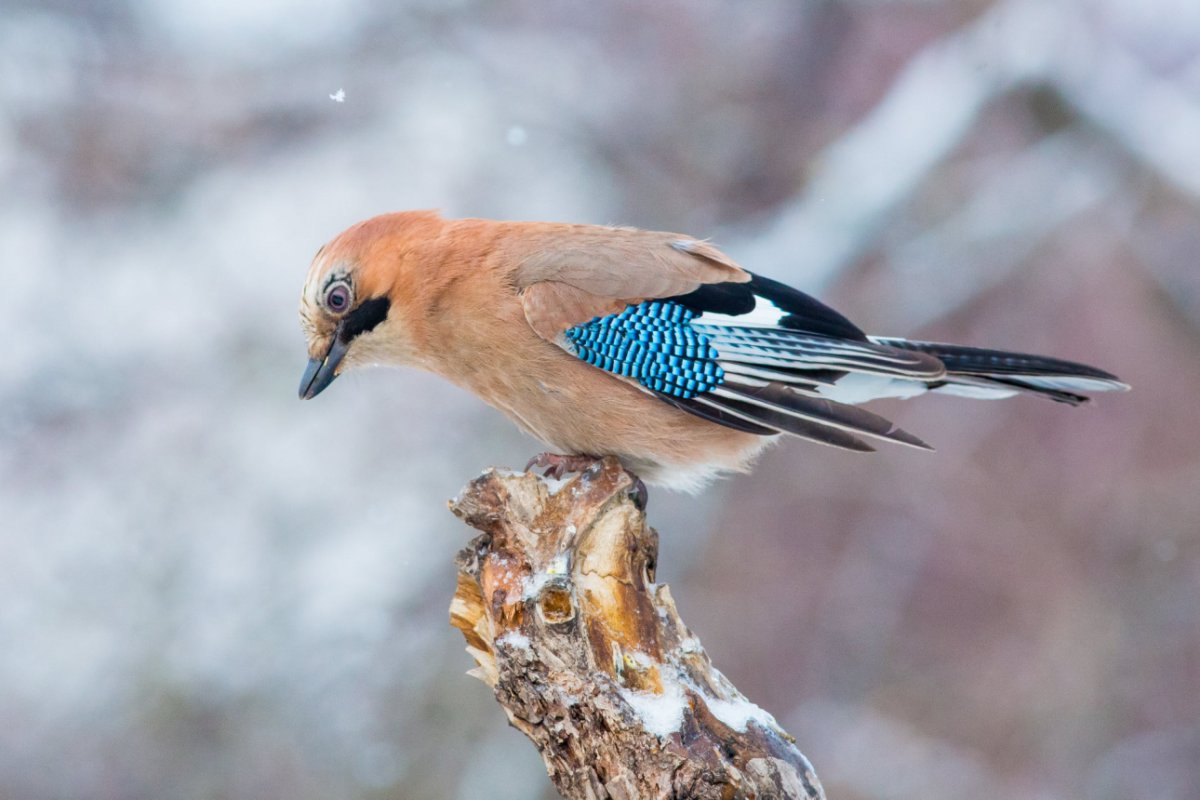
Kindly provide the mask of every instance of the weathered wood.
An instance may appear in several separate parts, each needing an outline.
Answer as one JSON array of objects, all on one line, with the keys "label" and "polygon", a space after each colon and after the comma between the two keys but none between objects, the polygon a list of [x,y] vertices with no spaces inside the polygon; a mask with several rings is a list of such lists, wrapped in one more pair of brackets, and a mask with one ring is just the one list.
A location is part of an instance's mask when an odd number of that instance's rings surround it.
[{"label": "weathered wood", "polygon": [[698,641],[680,619],[667,586],[654,583],[658,537],[632,498],[636,480],[610,458],[559,485],[529,473],[487,472],[469,484],[449,506],[464,521],[483,532],[458,555],[458,587],[450,609],[451,623],[462,631],[477,666],[469,672],[491,686],[512,725],[529,737],[543,756],[551,780],[568,800],[640,800],[644,798],[824,798],[812,767],[771,715],[753,705],[714,667]]}]

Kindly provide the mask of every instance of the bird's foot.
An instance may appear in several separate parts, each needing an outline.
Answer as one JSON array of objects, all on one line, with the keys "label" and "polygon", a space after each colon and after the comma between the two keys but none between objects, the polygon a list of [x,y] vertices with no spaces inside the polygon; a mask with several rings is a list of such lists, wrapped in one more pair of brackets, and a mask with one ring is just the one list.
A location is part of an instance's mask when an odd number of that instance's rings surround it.
[{"label": "bird's foot", "polygon": [[533,457],[527,464],[525,468],[527,472],[535,468],[544,470],[543,475],[557,479],[561,479],[566,473],[580,473],[599,461],[599,457],[587,455],[566,455],[543,452]]}]

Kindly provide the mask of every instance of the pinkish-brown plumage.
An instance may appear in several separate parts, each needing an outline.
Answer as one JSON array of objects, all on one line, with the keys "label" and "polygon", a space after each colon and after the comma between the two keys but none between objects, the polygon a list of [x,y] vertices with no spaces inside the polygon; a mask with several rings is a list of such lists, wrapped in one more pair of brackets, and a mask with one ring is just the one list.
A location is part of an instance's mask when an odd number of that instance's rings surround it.
[{"label": "pinkish-brown plumage", "polygon": [[[357,298],[386,294],[392,303],[387,321],[352,347],[338,369],[371,364],[408,365],[427,369],[480,396],[533,436],[563,452],[596,455],[614,454],[647,480],[689,486],[720,470],[740,470],[769,440],[716,425],[662,403],[629,382],[588,365],[551,341],[566,327],[624,307],[630,299],[688,292],[704,281],[740,279],[746,274],[706,245],[696,242],[698,256],[670,247],[672,241],[691,241],[688,237],[612,228],[541,223],[503,223],[484,220],[444,220],[432,212],[409,212],[376,217],[352,227],[323,248],[312,265],[302,299],[302,315],[309,333],[309,357],[320,358],[337,324],[322,310],[317,291],[332,271],[353,275]],[[624,290],[625,301],[609,296]],[[629,274],[628,288],[620,278],[622,272]]]},{"label": "pinkish-brown plumage", "polygon": [[[301,316],[311,360],[300,393],[312,397],[345,369],[369,364],[408,365],[430,370],[471,391],[506,414],[523,429],[561,452],[616,456],[648,481],[692,489],[719,472],[744,470],[757,453],[784,431],[851,449],[870,449],[858,435],[924,445],[874,415],[841,404],[864,395],[903,396],[948,386],[961,392],[993,397],[1025,390],[1075,402],[1077,389],[1121,388],[1107,373],[1051,360],[1052,371],[1030,360],[1016,382],[1003,382],[969,362],[981,352],[958,347],[961,370],[947,369],[934,345],[869,339],[840,315],[792,289],[751,275],[710,244],[684,235],[612,227],[471,219],[449,220],[425,211],[382,215],[355,225],[321,248],[312,265],[301,297]],[[695,322],[708,325],[721,348],[725,383],[694,398],[670,397],[581,360],[563,331],[658,297],[690,305]],[[796,353],[814,351],[807,362],[788,351],[786,360],[759,357],[776,351],[735,338],[781,336]],[[745,317],[730,316],[719,306],[729,299],[749,306]],[[761,315],[778,311],[774,324]]]}]

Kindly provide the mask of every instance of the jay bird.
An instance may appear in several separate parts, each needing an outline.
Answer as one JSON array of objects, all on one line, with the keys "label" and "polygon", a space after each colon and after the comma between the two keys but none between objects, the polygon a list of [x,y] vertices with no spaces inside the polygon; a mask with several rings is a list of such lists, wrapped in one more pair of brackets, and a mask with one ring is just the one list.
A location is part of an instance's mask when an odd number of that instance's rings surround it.
[{"label": "jay bird", "polygon": [[879,398],[906,398],[929,392],[990,399],[1030,393],[1075,406],[1088,401],[1086,393],[1128,389],[1115,376],[1094,367],[1048,357],[866,334],[844,316],[802,292],[744,269],[710,243],[680,234],[588,225],[443,218],[433,211],[384,214],[354,225],[318,250],[304,283],[299,311],[310,357],[298,394],[312,399],[348,368],[378,364],[425,368],[473,392],[511,418],[519,427],[565,455],[542,454],[530,462],[561,474],[609,454],[649,482],[694,491],[720,472],[745,471],[755,456],[784,433],[852,451],[872,451],[871,439],[930,449],[923,441],[855,404]]}]

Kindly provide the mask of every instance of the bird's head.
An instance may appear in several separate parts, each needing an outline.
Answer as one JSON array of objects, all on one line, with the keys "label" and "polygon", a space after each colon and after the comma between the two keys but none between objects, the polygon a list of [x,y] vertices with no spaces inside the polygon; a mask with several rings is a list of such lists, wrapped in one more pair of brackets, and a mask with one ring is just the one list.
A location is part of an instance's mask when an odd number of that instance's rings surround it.
[{"label": "bird's head", "polygon": [[438,215],[424,211],[383,215],[358,224],[341,233],[318,251],[308,272],[300,300],[300,322],[307,339],[309,360],[300,382],[299,397],[309,399],[320,393],[339,375],[351,367],[376,364],[402,364],[412,362],[412,342],[403,318],[403,288],[406,265],[414,260],[414,243],[428,236],[430,227],[441,223]]}]

